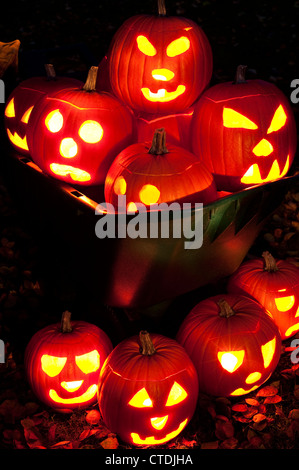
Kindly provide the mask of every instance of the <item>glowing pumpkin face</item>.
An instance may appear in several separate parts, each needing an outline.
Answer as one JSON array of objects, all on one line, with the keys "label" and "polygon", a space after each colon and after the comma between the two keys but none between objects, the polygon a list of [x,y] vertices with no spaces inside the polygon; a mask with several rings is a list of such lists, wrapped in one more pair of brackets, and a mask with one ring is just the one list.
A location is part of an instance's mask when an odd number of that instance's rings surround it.
[{"label": "glowing pumpkin face", "polygon": [[229,291],[233,293],[238,293],[251,296],[264,306],[271,316],[278,327],[283,341],[295,334],[299,331],[299,269],[292,264],[284,260],[275,260],[268,252],[264,252],[263,259],[255,259],[244,262],[239,268],[231,277],[228,284]]},{"label": "glowing pumpkin face", "polygon": [[196,106],[192,128],[192,151],[201,158],[213,174],[218,190],[237,191],[246,187],[279,179],[286,175],[294,158],[296,147],[297,137],[295,121],[292,111],[287,99],[279,89],[272,84],[259,80],[243,81],[236,83],[225,83],[212,87],[203,94]]},{"label": "glowing pumpkin face", "polygon": [[261,305],[255,301],[240,295],[225,295],[212,297],[199,303],[186,317],[179,330],[177,338],[189,354],[197,370],[200,381],[200,390],[205,393],[218,396],[237,396],[247,394],[261,386],[272,374],[278,363],[280,356],[281,340],[278,329]]},{"label": "glowing pumpkin face", "polygon": [[151,113],[165,113],[181,111],[193,104],[203,90],[207,86],[212,74],[212,54],[209,42],[201,28],[191,20],[181,17],[173,17],[140,15],[129,19],[120,27],[113,38],[108,55],[110,82],[114,93],[134,110]]},{"label": "glowing pumpkin face", "polygon": [[4,114],[5,118],[5,125],[8,137],[14,148],[20,153],[25,154],[29,154],[29,150],[28,146],[27,137],[28,126],[33,108],[45,95],[49,95],[65,88],[83,86],[83,83],[78,80],[67,78],[55,78],[51,79],[46,77],[36,77],[24,81],[12,92],[8,99]]},{"label": "glowing pumpkin face", "polygon": [[[73,184],[84,185],[93,185],[103,183],[112,160],[120,150],[131,142],[133,131],[133,122],[131,112],[113,96],[107,93],[99,93],[94,90],[94,84],[90,89],[83,88],[68,90],[45,98],[34,112],[32,116],[32,124],[28,139],[30,151],[32,158],[41,169],[52,176]],[[98,68],[94,68],[90,73],[96,72]],[[96,74],[93,78],[95,84]]]},{"label": "glowing pumpkin face", "polygon": [[160,335],[151,335],[153,349],[149,351],[140,353],[140,345],[137,337],[127,339],[118,345],[109,356],[101,372],[99,383],[99,405],[104,421],[110,430],[118,434],[124,442],[136,445],[160,445],[176,437],[189,422],[193,414],[197,400],[198,387],[196,372],[192,363],[184,350],[175,341]]},{"label": "glowing pumpkin face", "polygon": [[66,332],[60,328],[60,324],[48,326],[35,334],[30,341],[26,349],[25,358],[25,366],[28,379],[33,391],[40,400],[49,406],[60,412],[69,412],[77,408],[85,408],[96,401],[97,383],[100,371],[105,359],[112,349],[112,345],[108,337],[100,328],[85,322],[72,322],[71,331]]},{"label": "glowing pumpkin face", "polygon": [[141,203],[147,206],[175,201],[186,202],[200,202],[205,203],[218,198],[216,188],[211,174],[195,155],[182,148],[167,144],[167,149],[165,145],[166,135],[164,129],[158,129],[155,133],[152,145],[147,143],[134,144],[125,149],[117,156],[108,172],[105,184],[105,201],[117,207],[118,195],[126,195],[127,211],[137,211],[136,203]]}]

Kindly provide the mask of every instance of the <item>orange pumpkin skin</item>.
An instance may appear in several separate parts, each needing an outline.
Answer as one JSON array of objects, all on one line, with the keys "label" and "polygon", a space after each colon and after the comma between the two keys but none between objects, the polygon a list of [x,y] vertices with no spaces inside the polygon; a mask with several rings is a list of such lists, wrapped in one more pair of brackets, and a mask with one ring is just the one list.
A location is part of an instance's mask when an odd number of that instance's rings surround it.
[{"label": "orange pumpkin skin", "polygon": [[108,357],[101,371],[98,387],[98,399],[100,411],[107,427],[113,432],[117,433],[123,441],[137,446],[141,445],[160,445],[176,437],[189,422],[193,415],[197,403],[198,387],[197,375],[194,366],[183,348],[174,340],[158,334],[151,334],[151,340],[156,352],[150,355],[141,354],[140,342],[138,336],[128,338],[117,345]]},{"label": "orange pumpkin skin", "polygon": [[292,110],[287,98],[275,85],[262,80],[246,80],[239,83],[228,82],[216,85],[207,90],[200,98],[196,105],[191,129],[192,139],[192,151],[203,161],[214,176],[218,190],[231,191],[238,191],[250,186],[263,183],[281,178],[286,174],[290,167],[294,158],[297,140],[296,125]]},{"label": "orange pumpkin skin", "polygon": [[181,17],[152,16],[148,15],[137,15],[127,20],[118,30],[112,40],[108,54],[109,76],[113,93],[135,110],[154,114],[158,113],[162,114],[180,112],[193,104],[207,86],[212,74],[212,54],[209,42],[202,29],[191,20]]},{"label": "orange pumpkin skin", "polygon": [[[227,287],[229,292],[237,294],[248,295],[258,301],[269,312],[279,329],[283,341],[295,334],[299,331],[299,269],[295,266],[287,261],[281,259],[276,261],[271,257],[272,266],[265,264],[265,259],[260,258],[249,260],[241,264],[241,265],[230,278]],[[262,256],[269,257],[269,253],[265,252]]]},{"label": "orange pumpkin skin", "polygon": [[112,344],[106,333],[95,325],[82,321],[71,321],[72,332],[62,332],[60,323],[50,325],[37,332],[31,339],[26,348],[24,364],[28,381],[34,393],[40,401],[59,412],[69,413],[76,409],[85,408],[96,402],[97,384],[100,370],[106,358],[112,349]]},{"label": "orange pumpkin skin", "polygon": [[[218,198],[213,177],[203,164],[190,152],[184,149],[167,143],[168,153],[156,154],[149,153],[152,143],[136,143],[126,148],[117,156],[110,168],[105,181],[105,201],[117,207],[118,195],[126,195],[127,209],[132,204],[141,203],[148,207],[152,204],[170,203],[175,201],[181,203],[187,202],[192,203],[206,203]],[[155,132],[165,131],[162,129]]]},{"label": "orange pumpkin skin", "polygon": [[[237,396],[246,394],[259,387],[271,376],[279,361],[281,348],[281,338],[277,327],[261,305],[257,302],[244,296],[227,294],[212,297],[202,301],[195,306],[187,316],[180,327],[176,339],[185,349],[196,367],[199,379],[199,390],[205,393],[216,396]],[[234,313],[226,316],[222,313],[224,299]]]},{"label": "orange pumpkin skin", "polygon": [[31,123],[31,114],[33,109],[40,100],[45,96],[72,87],[76,87],[83,86],[83,82],[75,79],[64,77],[58,77],[54,79],[49,79],[46,77],[33,77],[20,83],[10,95],[7,101],[4,116],[5,126],[11,145],[20,153],[29,155],[27,136],[28,129]]}]

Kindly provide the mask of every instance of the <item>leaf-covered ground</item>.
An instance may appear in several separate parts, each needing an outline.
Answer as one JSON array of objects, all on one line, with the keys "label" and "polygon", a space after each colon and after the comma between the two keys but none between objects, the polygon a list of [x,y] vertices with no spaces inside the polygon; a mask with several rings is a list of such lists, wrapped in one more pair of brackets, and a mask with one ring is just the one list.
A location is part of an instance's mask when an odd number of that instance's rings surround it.
[{"label": "leaf-covered ground", "polygon": [[[128,447],[106,428],[101,421],[97,406],[68,415],[57,414],[38,402],[28,386],[23,369],[24,350],[31,336],[45,325],[59,321],[62,309],[75,309],[75,319],[81,318],[95,323],[114,335],[116,341],[145,327],[161,329],[165,333],[167,329],[163,321],[128,312],[116,311],[98,303],[96,298],[74,290],[67,278],[68,268],[54,258],[50,264],[39,241],[23,222],[18,207],[7,190],[5,179],[0,180],[0,338],[6,342],[6,364],[0,364],[0,449],[56,448],[79,449],[107,448],[112,449]],[[298,23],[299,5],[297,1],[286,2],[197,0],[192,2],[186,1],[167,2],[170,14],[182,14],[195,20],[203,27],[211,42],[214,55],[214,72],[212,83],[232,79],[236,66],[240,63],[248,64],[251,78],[259,77],[274,82],[289,96],[291,80],[299,77],[296,61],[298,56]],[[128,17],[137,13],[151,13],[155,11],[154,0],[139,2],[124,0],[114,2],[111,9],[111,0],[97,2],[85,0],[79,3],[50,1],[41,3],[20,1],[8,4],[0,20],[0,41],[7,42],[17,38],[21,40],[20,63],[21,79],[41,69],[44,51],[52,55],[57,72],[85,76],[88,67],[102,58],[117,27]],[[243,449],[298,449],[299,425],[299,368],[290,361],[290,341],[284,341],[281,358],[275,372],[264,387],[244,397],[231,399],[200,396],[197,409],[192,421],[182,435],[162,448]],[[248,255],[259,254],[266,248],[275,256],[289,259],[299,268],[299,187],[291,187],[282,204],[272,217]],[[176,300],[166,310],[174,316],[184,316],[195,299],[200,299],[204,292],[200,290]],[[205,294],[226,288],[224,279],[219,285],[205,288]],[[298,122],[298,106],[294,105],[293,109]],[[7,89],[15,85],[7,82]],[[83,60],[78,50],[85,53]]]}]

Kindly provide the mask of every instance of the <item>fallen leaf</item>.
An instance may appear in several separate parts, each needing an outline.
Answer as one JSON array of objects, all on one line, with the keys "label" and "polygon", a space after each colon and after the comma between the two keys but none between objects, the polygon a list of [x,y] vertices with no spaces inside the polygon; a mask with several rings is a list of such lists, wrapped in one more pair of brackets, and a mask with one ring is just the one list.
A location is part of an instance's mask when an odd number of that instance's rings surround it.
[{"label": "fallen leaf", "polygon": [[258,413],[253,416],[253,421],[256,423],[260,423],[258,422],[262,421],[266,419],[266,416],[264,414]]},{"label": "fallen leaf", "polygon": [[257,406],[259,406],[259,401],[253,398],[249,398],[245,399],[245,400],[248,405],[259,407]]},{"label": "fallen leaf", "polygon": [[201,443],[201,449],[218,449],[219,445],[219,441],[211,441],[213,442],[209,442]]},{"label": "fallen leaf", "polygon": [[282,398],[278,395],[276,395],[272,397],[266,397],[264,401],[264,404],[273,404],[278,403],[282,401]]},{"label": "fallen leaf", "polygon": [[294,409],[290,411],[288,417],[290,419],[292,419],[299,420],[299,409]]},{"label": "fallen leaf", "polygon": [[260,432],[261,431],[265,429],[268,423],[267,424],[267,420],[262,420],[262,421],[254,423],[253,424],[253,428],[258,431]]},{"label": "fallen leaf", "polygon": [[235,449],[238,445],[238,440],[236,438],[232,437],[232,438],[227,439],[222,442],[220,446],[220,448],[225,449]]},{"label": "fallen leaf", "polygon": [[246,411],[248,412],[243,413],[243,416],[246,418],[251,418],[256,414],[259,412],[259,408],[254,406],[253,406]]},{"label": "fallen leaf", "polygon": [[256,396],[261,397],[267,397],[276,395],[278,393],[278,389],[276,387],[269,385],[271,386],[266,386],[262,388],[257,392]]},{"label": "fallen leaf", "polygon": [[97,410],[91,410],[89,411],[88,411],[86,416],[86,420],[89,424],[94,425],[98,424],[101,419],[101,415],[99,411]]},{"label": "fallen leaf", "polygon": [[247,411],[248,409],[247,405],[243,404],[237,404],[232,406],[232,410],[237,412],[241,412],[243,413]]},{"label": "fallen leaf", "polygon": [[119,445],[116,437],[109,437],[101,442],[100,445],[105,449],[117,449]]},{"label": "fallen leaf", "polygon": [[218,439],[223,440],[230,438],[234,436],[234,428],[232,423],[228,421],[229,422],[223,422],[225,421],[218,420],[217,422],[216,420],[216,425],[215,434]]}]

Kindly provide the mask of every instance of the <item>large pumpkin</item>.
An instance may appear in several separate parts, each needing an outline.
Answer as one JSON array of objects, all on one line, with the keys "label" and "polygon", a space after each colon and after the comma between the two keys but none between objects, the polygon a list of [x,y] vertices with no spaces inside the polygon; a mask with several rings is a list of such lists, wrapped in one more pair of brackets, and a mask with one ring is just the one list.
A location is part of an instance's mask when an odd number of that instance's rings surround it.
[{"label": "large pumpkin", "polygon": [[280,357],[281,347],[281,338],[277,327],[261,305],[257,302],[244,296],[227,294],[212,297],[198,303],[187,316],[180,327],[177,336],[177,340],[186,350],[196,367],[199,379],[199,388],[202,392],[217,396],[237,396],[247,394],[261,386],[271,375],[277,366]]},{"label": "large pumpkin", "polygon": [[115,156],[125,147],[131,143],[134,129],[132,113],[126,106],[109,93],[95,91],[98,67],[91,67],[84,87],[77,87],[59,92],[43,99],[33,111],[28,142],[31,155],[35,163],[46,173],[57,178],[73,184],[88,185],[103,184],[107,172]]},{"label": "large pumpkin", "polygon": [[197,403],[198,387],[197,375],[194,366],[184,349],[174,340],[161,335],[141,332],[139,336],[128,338],[118,344],[108,357],[102,369],[99,380],[98,398],[100,411],[107,427],[113,432],[117,433],[123,441],[135,445],[157,445],[162,444],[176,437],[185,427],[192,417]]},{"label": "large pumpkin", "polygon": [[109,73],[111,85],[113,92],[133,109],[150,113],[160,113],[179,112],[187,108],[194,103],[209,83],[212,73],[212,54],[210,45],[206,36],[201,28],[191,20],[181,17],[166,17],[164,1],[159,0],[159,16],[147,15],[139,15],[128,19],[118,30],[113,38],[108,53]]},{"label": "large pumpkin", "polygon": [[108,172],[105,184],[105,200],[117,207],[119,195],[126,195],[127,210],[136,211],[136,203],[141,203],[148,207],[152,204],[169,203],[174,201],[185,202],[194,202],[205,203],[217,198],[216,188],[211,174],[195,155],[184,149],[176,146],[166,144],[166,133],[164,129],[156,129],[152,143],[141,143],[133,144],[124,150],[117,156]]},{"label": "large pumpkin", "polygon": [[251,296],[264,306],[266,310],[270,313],[279,329],[281,336],[283,340],[290,337],[299,331],[299,269],[288,261],[282,260],[275,260],[269,252],[264,252],[261,258],[254,259],[244,262],[230,278],[227,287],[229,292],[242,294]]},{"label": "large pumpkin", "polygon": [[5,125],[8,137],[11,143],[16,150],[23,154],[29,154],[27,138],[27,131],[30,124],[31,116],[33,109],[40,99],[47,95],[63,90],[66,88],[83,86],[82,82],[73,78],[61,77],[56,77],[55,70],[51,64],[46,64],[46,77],[34,77],[23,81],[13,90],[8,99],[4,114]]},{"label": "large pumpkin", "polygon": [[96,401],[97,385],[100,370],[106,358],[112,349],[112,344],[106,333],[95,325],[82,321],[70,321],[70,312],[63,312],[62,323],[50,325],[37,332],[31,339],[26,348],[24,365],[29,383],[36,396],[44,403],[57,411],[66,413],[78,408],[85,408]]},{"label": "large pumpkin", "polygon": [[198,155],[215,177],[218,190],[237,191],[249,186],[279,179],[287,173],[294,158],[297,140],[296,125],[291,107],[286,96],[273,84],[262,80],[245,80],[245,67],[239,66],[235,82],[228,82],[216,85],[207,90],[201,97],[196,105],[192,126],[192,148],[194,153]]}]

